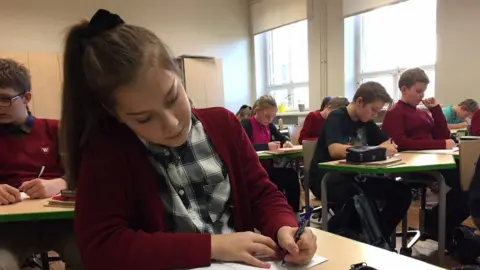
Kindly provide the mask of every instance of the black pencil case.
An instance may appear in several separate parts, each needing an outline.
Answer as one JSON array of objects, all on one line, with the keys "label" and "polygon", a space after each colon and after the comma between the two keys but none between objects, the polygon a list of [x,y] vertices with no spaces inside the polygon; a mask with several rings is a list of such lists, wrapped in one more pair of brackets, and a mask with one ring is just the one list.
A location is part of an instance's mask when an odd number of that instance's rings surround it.
[{"label": "black pencil case", "polygon": [[358,163],[369,162],[382,161],[387,159],[386,148],[378,146],[352,146],[354,147],[347,148],[346,161],[350,163]]}]

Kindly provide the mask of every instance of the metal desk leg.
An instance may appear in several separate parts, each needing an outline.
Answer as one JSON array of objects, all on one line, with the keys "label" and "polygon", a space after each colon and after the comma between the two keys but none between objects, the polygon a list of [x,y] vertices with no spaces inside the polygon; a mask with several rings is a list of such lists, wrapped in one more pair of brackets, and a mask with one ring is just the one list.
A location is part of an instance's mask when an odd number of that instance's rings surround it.
[{"label": "metal desk leg", "polygon": [[308,170],[304,169],[304,175],[303,182],[304,188],[305,206],[305,211],[310,205],[310,196],[309,191],[310,193],[309,186],[309,179]]},{"label": "metal desk leg", "polygon": [[438,262],[439,266],[444,267],[445,251],[445,245],[446,239],[445,241],[446,227],[446,197],[447,187],[443,175],[439,172],[429,172],[429,174],[435,177],[439,184],[439,195],[438,193],[439,200],[438,207],[439,205],[438,234],[439,232],[438,239]]},{"label": "metal desk leg", "polygon": [[327,188],[327,181],[329,180],[331,172],[327,172],[323,177],[322,179],[321,186],[321,193],[322,213],[322,228],[324,231],[328,231],[328,207]]}]

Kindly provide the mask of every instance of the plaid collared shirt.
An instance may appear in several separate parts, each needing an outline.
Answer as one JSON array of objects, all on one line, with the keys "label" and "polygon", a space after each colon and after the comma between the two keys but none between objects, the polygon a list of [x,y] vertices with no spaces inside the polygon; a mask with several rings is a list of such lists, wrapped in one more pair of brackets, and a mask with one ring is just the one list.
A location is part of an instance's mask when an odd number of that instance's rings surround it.
[{"label": "plaid collared shirt", "polygon": [[173,216],[174,232],[196,232],[216,234],[230,233],[234,232],[229,204],[230,192],[230,184],[225,166],[213,147],[199,120],[193,115],[186,144],[177,148],[170,148],[145,142],[150,154],[148,159],[165,180],[167,189],[160,194],[166,210]]}]

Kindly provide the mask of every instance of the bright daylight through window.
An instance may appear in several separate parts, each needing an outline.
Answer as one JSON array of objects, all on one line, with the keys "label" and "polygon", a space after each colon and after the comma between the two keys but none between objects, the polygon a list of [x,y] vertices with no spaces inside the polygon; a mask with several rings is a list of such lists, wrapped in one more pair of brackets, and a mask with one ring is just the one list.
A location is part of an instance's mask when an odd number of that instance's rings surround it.
[{"label": "bright daylight through window", "polygon": [[308,34],[307,21],[303,20],[295,23],[272,30],[266,33],[266,55],[267,61],[266,84],[267,92],[274,97],[279,105],[283,104],[288,110],[298,110],[299,104],[303,104],[308,108],[309,101],[308,68]]},{"label": "bright daylight through window", "polygon": [[399,76],[404,69],[414,67],[422,67],[427,73],[431,82],[424,96],[434,96],[435,92],[436,37],[436,0],[410,0],[405,2],[380,8],[363,14],[358,15],[356,29],[360,34],[355,35],[361,39],[356,42],[356,52],[359,70],[357,70],[357,82],[376,81],[382,84],[394,99],[399,99],[398,82]]}]

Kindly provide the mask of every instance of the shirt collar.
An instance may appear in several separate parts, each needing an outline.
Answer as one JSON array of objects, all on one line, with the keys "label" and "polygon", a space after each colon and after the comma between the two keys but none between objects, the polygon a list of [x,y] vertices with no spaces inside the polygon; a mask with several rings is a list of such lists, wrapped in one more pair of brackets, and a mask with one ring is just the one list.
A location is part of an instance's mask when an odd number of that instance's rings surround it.
[{"label": "shirt collar", "polygon": [[19,126],[22,131],[26,133],[30,133],[34,123],[34,117],[30,114],[29,114],[26,121],[22,124]]},{"label": "shirt collar", "polygon": [[20,125],[16,125],[10,124],[1,125],[0,129],[4,131],[5,132],[12,134],[26,134],[30,133],[34,124],[34,120],[35,118],[30,114],[29,114],[25,122]]},{"label": "shirt collar", "polygon": [[405,106],[416,110],[417,108],[417,106],[414,106],[402,100],[398,100],[398,103],[403,104]]}]

